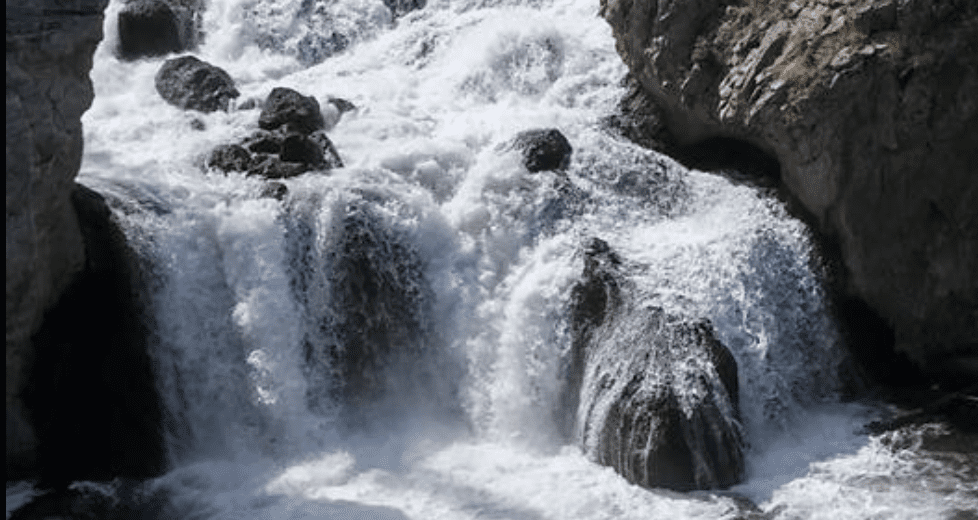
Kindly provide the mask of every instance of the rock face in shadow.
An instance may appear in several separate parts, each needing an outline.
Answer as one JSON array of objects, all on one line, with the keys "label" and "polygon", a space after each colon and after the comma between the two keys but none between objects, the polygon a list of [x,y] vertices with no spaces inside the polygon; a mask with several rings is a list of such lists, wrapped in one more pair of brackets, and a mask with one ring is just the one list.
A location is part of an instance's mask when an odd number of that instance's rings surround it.
[{"label": "rock face in shadow", "polygon": [[228,109],[232,100],[240,95],[232,79],[223,69],[202,61],[193,56],[188,55],[166,60],[155,76],[155,87],[160,96],[169,103],[182,109],[199,111],[205,113]]},{"label": "rock face in shadow", "polygon": [[200,39],[202,6],[200,0],[134,0],[127,3],[118,14],[118,54],[120,58],[127,60],[164,55],[194,49]]},{"label": "rock face in shadow", "polygon": [[36,441],[21,397],[33,362],[30,338],[40,325],[45,311],[55,303],[84,263],[84,248],[76,216],[69,199],[82,157],[82,115],[92,102],[93,92],[89,77],[94,51],[102,36],[103,11],[108,2],[103,0],[84,0],[71,3],[70,8],[55,0],[9,0],[6,6],[6,310],[6,469],[8,481],[33,472]]},{"label": "rock face in shadow", "polygon": [[[355,428],[368,425],[370,418],[382,417],[392,423],[403,417],[428,413],[455,413],[458,368],[444,357],[434,323],[433,310],[434,294],[424,273],[424,267],[418,252],[402,238],[369,202],[357,201],[348,203],[329,230],[325,249],[323,286],[317,287],[310,269],[299,269],[295,274],[294,287],[320,333],[306,338],[307,377],[310,382],[309,408],[316,410],[340,401],[345,425]],[[315,297],[317,293],[326,296],[321,301]]]},{"label": "rock face in shadow", "polygon": [[847,295],[864,300],[894,329],[896,346],[938,381],[965,369],[974,380],[978,346],[978,192],[978,52],[978,4],[962,0],[862,0],[828,3],[815,0],[736,3],[708,0],[661,2],[646,0],[603,0],[601,12],[613,28],[617,49],[633,75],[660,110],[656,116],[680,146],[715,138],[730,138],[750,143],[779,161],[781,181],[830,241],[837,244],[845,270],[842,282]]},{"label": "rock face in shadow", "polygon": [[148,329],[143,304],[138,293],[143,280],[139,268],[139,260],[129,248],[124,235],[112,219],[111,212],[100,195],[77,184],[72,197],[84,239],[86,256],[85,268],[75,277],[54,308],[47,312],[42,326],[32,339],[35,360],[23,397],[38,437],[37,466],[42,486],[64,489],[69,482],[79,480],[110,480],[117,477],[141,478],[159,474],[163,468],[165,453],[161,427],[162,413],[147,348]]},{"label": "rock face in shadow", "polygon": [[[570,364],[568,391],[579,388],[576,422],[577,433],[587,453],[598,462],[612,467],[629,481],[648,488],[663,487],[680,491],[727,487],[741,481],[744,472],[743,445],[739,424],[737,367],[734,357],[715,337],[710,322],[669,315],[660,308],[636,306],[630,299],[628,283],[618,271],[619,260],[603,241],[592,239],[585,250],[585,269],[582,281],[574,287],[572,295],[573,359]],[[575,405],[572,398],[564,404]]]}]

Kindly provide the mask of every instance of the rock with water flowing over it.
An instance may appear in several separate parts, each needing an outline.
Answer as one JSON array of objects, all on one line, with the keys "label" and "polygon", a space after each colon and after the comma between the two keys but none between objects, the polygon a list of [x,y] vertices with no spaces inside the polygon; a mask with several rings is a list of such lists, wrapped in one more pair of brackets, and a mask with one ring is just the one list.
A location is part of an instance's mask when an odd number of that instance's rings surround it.
[{"label": "rock with water flowing over it", "polygon": [[149,316],[140,293],[145,281],[139,258],[131,249],[102,197],[94,191],[79,185],[72,194],[72,203],[78,215],[86,250],[85,267],[73,280],[56,305],[46,313],[43,324],[32,338],[35,354],[33,368],[24,395],[39,441],[37,456],[41,486],[61,489],[76,480],[109,480],[119,477],[141,478],[159,475],[163,468],[165,457],[162,430],[162,413],[148,351]]},{"label": "rock with water flowing over it", "polygon": [[127,60],[164,55],[194,49],[199,39],[202,6],[198,0],[135,0],[126,4],[118,14],[118,53],[120,57]]},{"label": "rock with water flowing over it", "polygon": [[[403,239],[389,221],[368,202],[355,200],[346,206],[328,234],[325,288],[316,286],[311,280],[299,279],[296,284],[300,301],[322,292],[329,295],[329,309],[314,333],[306,336],[306,355],[310,392],[310,407],[315,410],[331,406],[340,395],[346,425],[355,428],[367,424],[374,416],[393,422],[424,409],[437,413],[455,409],[459,369],[440,356],[433,314],[434,294],[425,274],[424,265],[417,250]],[[300,252],[311,250],[299,247]]]},{"label": "rock with water flowing over it", "polygon": [[551,128],[549,129],[533,129],[521,132],[514,137],[508,147],[517,150],[522,154],[524,166],[531,172],[537,172],[549,170],[564,170],[569,166],[572,152],[572,146],[563,134],[557,129]]},{"label": "rock with water flowing over it", "polygon": [[76,273],[85,265],[85,250],[76,215],[69,198],[82,160],[83,136],[81,117],[93,100],[93,88],[89,77],[93,56],[102,34],[103,13],[108,1],[92,0],[73,2],[68,9],[64,2],[53,0],[8,0],[6,7],[6,268],[5,346],[6,356],[6,479],[26,478],[35,473],[37,440],[22,395],[33,364],[34,353],[30,338],[42,323],[45,311],[55,304]]},{"label": "rock with water flowing over it", "polygon": [[167,60],[155,75],[156,90],[168,103],[186,110],[196,110],[204,113],[228,109],[232,100],[240,95],[231,77],[222,69],[200,60],[193,56],[188,55]]},{"label": "rock with water flowing over it", "polygon": [[427,0],[383,0],[384,5],[388,7],[395,18],[405,14],[409,12],[421,9],[425,7]]},{"label": "rock with water flowing over it", "polygon": [[738,386],[736,361],[730,352],[716,339],[709,322],[670,315],[659,308],[635,305],[628,296],[629,285],[619,271],[620,260],[604,241],[594,239],[586,246],[584,278],[572,289],[572,327],[574,342],[568,373],[568,393],[579,388],[578,396],[566,397],[563,404],[576,408],[576,427],[586,452],[598,462],[612,467],[631,482],[650,488],[663,487],[678,490],[721,488],[735,484],[743,477],[744,465],[741,434],[738,419]]},{"label": "rock with water flowing over it", "polygon": [[264,102],[259,119],[259,127],[265,130],[274,130],[284,127],[285,133],[296,133],[307,135],[317,130],[324,128],[325,124],[319,103],[314,96],[305,96],[292,89],[281,87],[275,87]]},{"label": "rock with water flowing over it", "polygon": [[[721,137],[744,141],[777,158],[781,181],[826,237],[833,237],[845,270],[838,279],[846,296],[865,300],[893,331],[895,345],[935,379],[951,387],[958,386],[959,372],[977,379],[978,306],[978,181],[975,169],[978,158],[978,104],[978,3],[961,0],[826,2],[818,0],[733,3],[711,1],[602,0],[601,12],[613,29],[617,50],[644,92],[662,111],[658,120],[681,146]],[[868,363],[878,365],[884,360],[866,351]]]}]

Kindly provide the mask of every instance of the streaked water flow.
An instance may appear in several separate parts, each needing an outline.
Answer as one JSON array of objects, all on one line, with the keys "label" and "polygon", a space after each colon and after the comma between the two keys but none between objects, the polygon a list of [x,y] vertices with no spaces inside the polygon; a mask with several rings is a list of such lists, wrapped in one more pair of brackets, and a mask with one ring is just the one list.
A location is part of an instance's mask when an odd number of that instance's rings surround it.
[{"label": "streaked water flow", "polygon": [[[260,518],[567,519],[736,518],[766,510],[769,518],[949,518],[957,511],[975,511],[975,455],[940,459],[912,447],[937,431],[909,433],[903,441],[858,432],[876,412],[869,407],[838,402],[847,367],[837,327],[829,316],[810,235],[774,198],[753,188],[679,166],[669,158],[638,148],[605,129],[600,121],[614,110],[625,70],[595,0],[429,1],[426,7],[394,19],[380,0],[210,0],[204,16],[205,40],[196,55],[230,72],[244,98],[262,99],[277,85],[325,100],[332,95],[356,104],[329,132],[347,167],[284,180],[289,192],[282,201],[261,197],[261,179],[201,170],[202,159],[214,146],[241,139],[257,128],[257,109],[201,114],[169,107],[155,92],[152,79],[162,59],[122,62],[114,57],[116,2],[112,2],[92,75],[97,98],[85,117],[85,157],[79,181],[108,196],[136,249],[153,268],[152,302],[157,322],[152,352],[167,413],[167,438],[173,469],[149,486],[167,495],[178,518],[225,519]],[[683,493],[638,488],[593,461],[559,431],[564,372],[571,343],[567,312],[571,290],[583,270],[582,245],[593,236],[605,240],[622,259],[635,302],[709,320],[738,361],[747,480],[730,491]],[[504,144],[522,129],[558,127],[575,147],[568,173],[528,173]],[[354,342],[369,345],[380,329],[400,348],[387,365],[363,369],[363,389],[381,380],[379,395],[344,394],[341,362],[330,353]],[[381,307],[358,300],[356,272],[366,265],[396,287]],[[8,487],[8,509],[29,490]],[[369,324],[380,312],[397,327]]]}]

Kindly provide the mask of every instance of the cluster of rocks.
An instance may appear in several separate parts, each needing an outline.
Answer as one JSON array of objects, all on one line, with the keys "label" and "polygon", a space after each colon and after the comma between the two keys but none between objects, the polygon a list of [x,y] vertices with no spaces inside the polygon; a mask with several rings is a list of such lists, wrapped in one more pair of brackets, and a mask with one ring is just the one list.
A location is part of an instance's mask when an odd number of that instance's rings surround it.
[{"label": "cluster of rocks", "polygon": [[[311,170],[327,170],[343,167],[343,163],[336,149],[326,134],[325,123],[318,101],[313,96],[305,96],[291,89],[279,87],[274,89],[265,101],[259,119],[259,130],[246,138],[241,143],[221,145],[214,149],[206,160],[206,166],[226,172],[241,171],[271,179],[289,178]],[[356,108],[345,100],[331,98],[329,102],[340,113]]]},{"label": "cluster of rocks", "polygon": [[117,21],[118,39],[117,53],[120,58],[128,60],[164,55],[194,49],[201,39],[201,35],[203,4],[202,0],[129,0],[119,13]]}]

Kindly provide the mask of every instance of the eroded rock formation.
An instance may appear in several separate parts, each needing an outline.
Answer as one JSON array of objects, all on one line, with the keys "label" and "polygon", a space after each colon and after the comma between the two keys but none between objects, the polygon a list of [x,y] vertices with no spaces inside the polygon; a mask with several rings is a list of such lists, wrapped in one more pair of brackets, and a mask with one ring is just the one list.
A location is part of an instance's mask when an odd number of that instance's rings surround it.
[{"label": "eroded rock formation", "polygon": [[868,303],[894,329],[896,346],[938,380],[960,379],[961,370],[978,378],[978,203],[978,45],[978,4],[965,0],[794,0],[790,2],[743,2],[716,0],[603,0],[601,12],[613,28],[618,50],[633,75],[659,107],[661,120],[678,144],[690,144],[713,138],[733,138],[750,143],[778,159],[781,180],[831,242],[838,244],[845,269],[843,284],[847,293]]},{"label": "eroded rock formation", "polygon": [[85,262],[84,245],[69,197],[82,159],[82,114],[92,103],[93,91],[89,77],[94,51],[102,36],[103,11],[108,0],[77,0],[70,5],[54,0],[11,0],[7,2],[6,49],[6,452],[7,478],[24,474],[34,466],[36,439],[21,398],[33,360],[30,338],[40,325],[45,311],[53,305]]}]

